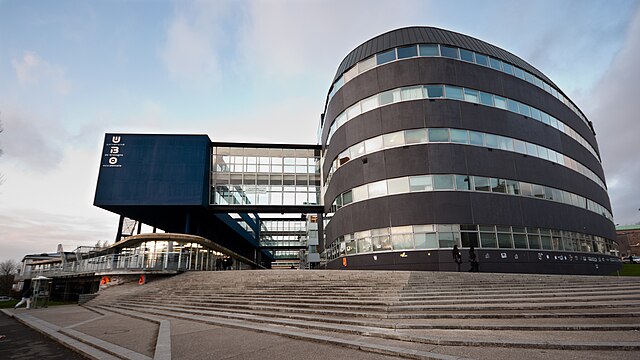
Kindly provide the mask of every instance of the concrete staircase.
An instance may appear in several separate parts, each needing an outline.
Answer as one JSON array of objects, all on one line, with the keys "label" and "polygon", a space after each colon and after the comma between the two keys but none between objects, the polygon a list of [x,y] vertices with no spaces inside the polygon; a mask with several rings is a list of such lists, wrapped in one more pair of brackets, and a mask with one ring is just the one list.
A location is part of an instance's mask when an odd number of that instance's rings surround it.
[{"label": "concrete staircase", "polygon": [[[304,339],[341,345],[396,356],[412,358],[493,358],[497,352],[506,357],[527,356],[532,358],[561,356],[569,350],[586,358],[599,358],[598,354],[620,358],[634,358],[640,348],[640,278],[472,273],[360,271],[326,271],[265,270],[259,271],[193,272],[149,283],[145,285],[127,284],[110,288],[86,304],[91,307],[108,309],[130,315],[135,313],[190,320],[267,332]],[[463,350],[474,349],[471,355]]]}]

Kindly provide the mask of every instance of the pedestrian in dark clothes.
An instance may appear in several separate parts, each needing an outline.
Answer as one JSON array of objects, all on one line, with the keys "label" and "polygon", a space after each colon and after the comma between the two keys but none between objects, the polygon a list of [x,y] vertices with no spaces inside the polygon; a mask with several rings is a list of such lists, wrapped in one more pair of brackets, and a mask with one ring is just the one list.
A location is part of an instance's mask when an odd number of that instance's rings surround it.
[{"label": "pedestrian in dark clothes", "polygon": [[452,252],[453,259],[456,263],[457,267],[457,271],[460,272],[461,266],[462,261],[461,254],[458,248],[458,245],[454,245]]},{"label": "pedestrian in dark clothes", "polygon": [[471,272],[479,272],[479,263],[473,247],[472,245],[469,250],[470,273]]}]

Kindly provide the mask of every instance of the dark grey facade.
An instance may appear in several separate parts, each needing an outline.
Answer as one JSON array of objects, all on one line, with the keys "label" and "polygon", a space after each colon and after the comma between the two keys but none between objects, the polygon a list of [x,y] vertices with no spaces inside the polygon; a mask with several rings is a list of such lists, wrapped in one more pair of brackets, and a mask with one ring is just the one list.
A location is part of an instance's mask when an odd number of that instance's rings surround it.
[{"label": "dark grey facade", "polygon": [[612,272],[621,265],[615,254],[615,231],[603,171],[593,128],[582,112],[542,73],[515,55],[480,40],[445,30],[426,27],[411,27],[392,31],[369,40],[352,51],[341,63],[328,96],[322,126],[324,205],[330,219],[326,227],[324,248],[328,268],[454,270],[450,247],[457,243],[466,262],[468,246],[475,246],[483,271],[597,274]]}]

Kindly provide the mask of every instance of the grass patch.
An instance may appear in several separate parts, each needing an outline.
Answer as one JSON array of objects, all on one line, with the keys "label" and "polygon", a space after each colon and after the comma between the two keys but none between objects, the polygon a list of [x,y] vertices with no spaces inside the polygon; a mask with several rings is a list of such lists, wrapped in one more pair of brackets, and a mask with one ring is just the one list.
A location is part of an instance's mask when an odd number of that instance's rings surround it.
[{"label": "grass patch", "polygon": [[[12,308],[20,301],[18,300],[13,300],[9,301],[6,301],[0,302],[0,309],[11,308]],[[77,304],[77,302],[71,301],[49,301],[48,306],[68,305],[73,304]],[[22,304],[20,308],[25,308],[26,304]],[[33,302],[32,305],[33,307]]]},{"label": "grass patch", "polygon": [[623,266],[621,270],[617,273],[611,274],[613,275],[626,276],[640,276],[640,264],[623,264]]}]

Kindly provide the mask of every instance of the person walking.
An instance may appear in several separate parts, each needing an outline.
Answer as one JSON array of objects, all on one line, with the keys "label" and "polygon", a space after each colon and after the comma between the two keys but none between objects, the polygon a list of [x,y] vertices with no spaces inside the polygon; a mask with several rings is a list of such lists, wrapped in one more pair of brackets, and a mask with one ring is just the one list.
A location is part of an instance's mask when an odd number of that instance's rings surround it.
[{"label": "person walking", "polygon": [[469,250],[469,256],[470,268],[469,272],[479,272],[479,263],[473,246],[471,246]]},{"label": "person walking", "polygon": [[31,287],[29,287],[23,292],[22,296],[21,301],[16,304],[14,308],[15,310],[19,307],[24,303],[26,303],[26,309],[30,309],[31,303],[31,298],[33,294]]},{"label": "person walking", "polygon": [[457,267],[457,271],[460,272],[461,268],[462,258],[461,259],[461,254],[458,248],[458,245],[454,245],[452,252],[453,259],[456,263]]}]

